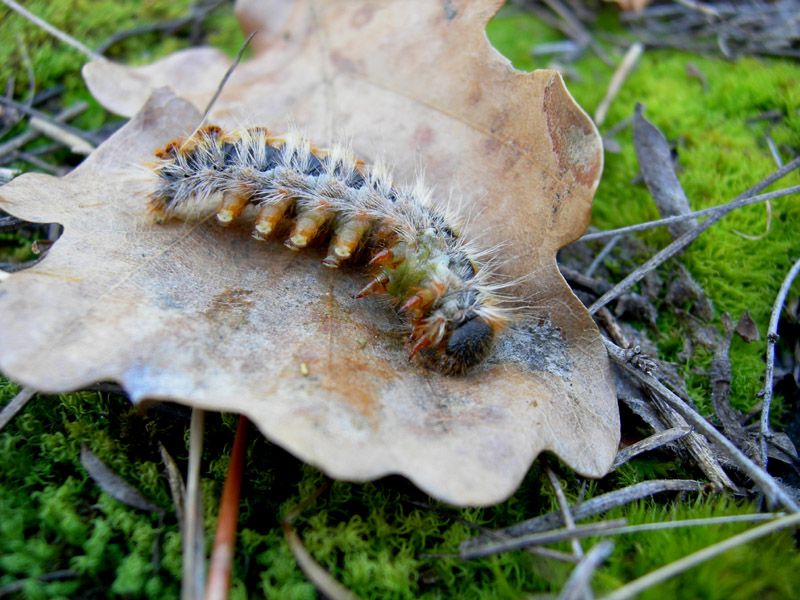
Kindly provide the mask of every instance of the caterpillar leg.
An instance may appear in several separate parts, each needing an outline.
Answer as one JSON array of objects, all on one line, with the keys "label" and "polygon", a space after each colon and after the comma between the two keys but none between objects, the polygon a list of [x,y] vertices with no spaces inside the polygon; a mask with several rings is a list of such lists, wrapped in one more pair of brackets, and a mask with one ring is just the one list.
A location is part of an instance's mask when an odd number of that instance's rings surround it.
[{"label": "caterpillar leg", "polygon": [[384,274],[380,274],[372,280],[353,297],[357,299],[362,298],[375,293],[386,293],[388,282],[389,284],[389,278]]},{"label": "caterpillar leg", "polygon": [[290,236],[283,244],[294,252],[307,246],[325,224],[333,215],[333,211],[328,207],[324,206],[320,206],[301,212],[296,219]]},{"label": "caterpillar leg", "polygon": [[251,194],[246,192],[226,192],[223,197],[222,203],[216,214],[217,222],[222,226],[226,227],[235,221],[250,201]]},{"label": "caterpillar leg", "polygon": [[347,221],[340,225],[336,230],[332,241],[329,248],[329,252],[327,256],[323,261],[324,265],[331,268],[338,268],[342,262],[350,258],[355,251],[370,228],[370,221],[366,218],[356,218]]},{"label": "caterpillar leg", "polygon": [[281,194],[277,201],[261,204],[254,228],[252,233],[252,237],[257,240],[262,241],[266,240],[282,220],[294,200],[286,194]]}]

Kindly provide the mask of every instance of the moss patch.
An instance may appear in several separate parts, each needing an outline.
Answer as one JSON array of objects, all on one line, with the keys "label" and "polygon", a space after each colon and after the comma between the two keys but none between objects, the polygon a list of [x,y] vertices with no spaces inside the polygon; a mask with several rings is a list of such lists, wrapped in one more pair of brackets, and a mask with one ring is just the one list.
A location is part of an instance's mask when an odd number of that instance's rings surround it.
[{"label": "moss patch", "polygon": [[[158,451],[160,441],[184,469],[187,456],[188,420],[165,411],[138,412],[119,396],[91,393],[36,398],[0,435],[0,586],[28,578],[19,598],[118,597],[177,598],[181,573],[180,536]],[[561,589],[570,567],[520,551],[474,561],[420,557],[425,553],[452,553],[473,530],[449,516],[408,504],[408,500],[430,502],[404,479],[390,478],[366,485],[336,483],[294,523],[311,554],[345,585],[364,598],[514,598]],[[777,143],[796,147],[800,131],[800,70],[790,62],[745,60],[732,64],[671,51],[648,52],[613,104],[606,121],[610,126],[630,115],[636,102],[647,105],[647,116],[678,144],[682,182],[694,208],[726,202],[775,168],[763,141],[764,125],[748,125],[746,119],[768,110],[781,110],[786,119],[770,133]],[[248,448],[233,597],[316,598],[316,591],[295,564],[279,526],[279,519],[309,495],[323,480],[321,474],[255,435]],[[800,206],[790,198],[774,201],[772,228],[765,238],[752,243],[733,232],[761,233],[766,225],[763,205],[739,210],[702,235],[681,260],[714,301],[718,316],[725,310],[737,316],[748,307],[764,336],[769,308],[790,262],[800,256]],[[749,544],[651,590],[643,597],[722,598],[791,598],[800,585],[800,568],[792,534],[786,532]],[[68,98],[89,98],[77,74],[83,57],[0,7],[0,74],[17,76],[17,93],[23,97],[28,84],[14,36],[19,32],[32,57],[39,90],[63,82]],[[613,556],[599,571],[594,583],[598,592],[607,591],[667,562],[748,528],[742,524],[685,531],[650,532],[617,538]],[[189,0],[170,3],[31,2],[28,8],[92,47],[119,29],[185,14]],[[609,156],[594,208],[594,224],[605,229],[657,217],[646,187],[629,183],[638,170],[629,129],[618,136],[623,153]],[[638,522],[753,512],[755,505],[725,497],[691,495],[640,501],[611,515]],[[493,508],[453,511],[453,515],[487,527],[505,526],[556,508],[551,490],[536,464],[511,500]],[[207,540],[210,544],[236,417],[210,415],[205,438],[203,484]],[[546,66],[530,58],[531,45],[561,37],[528,15],[509,14],[490,23],[489,37],[520,69]],[[126,507],[100,491],[79,463],[81,442],[167,513],[165,519]],[[587,498],[652,477],[700,477],[690,466],[649,455],[588,486]],[[734,372],[733,399],[741,407],[750,406],[763,378],[763,346],[734,340],[731,353]],[[567,83],[579,102],[591,112],[603,96],[612,70],[589,54],[575,65],[583,81]],[[153,37],[135,38],[113,49],[128,62],[146,62],[180,47],[184,42]],[[215,43],[234,51],[242,39],[230,14],[221,9]],[[682,333],[667,313],[659,323],[663,356],[675,357]],[[91,128],[109,118],[97,105],[78,124]],[[708,93],[684,70],[691,61],[708,78]],[[575,501],[582,482],[564,470],[566,493]],[[65,580],[42,582],[36,578],[62,568],[76,571]],[[709,357],[700,353],[680,367],[687,373],[707,365]],[[665,231],[643,234],[646,243],[658,248],[669,241]],[[0,405],[6,405],[18,388],[0,379]],[[699,401],[708,393],[702,378],[690,379],[690,390]],[[618,271],[630,268],[613,255]],[[778,185],[798,184],[797,174]]]}]

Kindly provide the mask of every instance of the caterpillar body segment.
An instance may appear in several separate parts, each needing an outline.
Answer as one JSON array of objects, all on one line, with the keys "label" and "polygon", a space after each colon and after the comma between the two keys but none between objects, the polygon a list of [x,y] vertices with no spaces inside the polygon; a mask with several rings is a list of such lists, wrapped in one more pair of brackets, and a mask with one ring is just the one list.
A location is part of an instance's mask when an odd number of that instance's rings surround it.
[{"label": "caterpillar body segment", "polygon": [[429,192],[420,185],[406,190],[394,186],[387,168],[380,163],[368,167],[342,145],[322,151],[295,131],[280,137],[261,127],[226,132],[215,126],[206,126],[186,140],[176,139],[155,152],[156,163],[149,165],[156,178],[156,187],[149,199],[149,210],[158,222],[176,218],[187,221],[212,210],[220,226],[233,224],[248,204],[254,204],[258,211],[252,234],[259,242],[270,238],[287,218],[292,218],[291,228],[283,244],[295,252],[321,239],[331,239],[323,264],[332,269],[366,254],[374,274],[356,298],[376,293],[389,295],[410,326],[411,357],[446,374],[460,374],[483,361],[490,352],[496,333],[508,320],[508,310],[502,307],[490,272],[477,262],[477,253],[469,249],[448,217],[430,206]]}]

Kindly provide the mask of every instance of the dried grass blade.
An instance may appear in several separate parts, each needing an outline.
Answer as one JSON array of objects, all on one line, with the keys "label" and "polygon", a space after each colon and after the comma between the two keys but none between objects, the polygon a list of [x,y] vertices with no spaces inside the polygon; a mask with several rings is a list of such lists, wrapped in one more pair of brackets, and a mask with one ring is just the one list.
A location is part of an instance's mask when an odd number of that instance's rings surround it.
[{"label": "dried grass blade", "polygon": [[[14,418],[19,411],[23,409],[30,399],[36,394],[36,390],[30,387],[24,387],[0,412],[0,431]],[[0,270],[0,281],[10,275]]]},{"label": "dried grass blade", "polygon": [[203,521],[202,495],[200,487],[200,467],[202,455],[205,411],[201,409],[193,408],[190,427],[189,458],[185,513],[185,523],[183,527],[182,553],[183,557],[183,576],[181,590],[181,600],[195,600],[202,597],[205,586],[205,559]]},{"label": "dried grass blade", "polygon": [[330,485],[330,481],[327,481],[305,499],[294,509],[287,514],[281,522],[287,543],[297,563],[322,596],[334,600],[359,600],[359,598],[335,579],[318,563],[314,559],[306,549],[301,540],[291,525],[292,521],[308,506],[318,498]]},{"label": "dried grass blade", "polygon": [[359,600],[359,597],[354,594],[331,576],[320,564],[315,561],[305,548],[299,537],[289,523],[283,522],[283,528],[287,543],[300,568],[323,596],[335,600]]},{"label": "dried grass blade", "polygon": [[608,109],[621,88],[625,80],[635,67],[640,57],[644,50],[644,45],[640,42],[634,42],[628,49],[620,64],[614,73],[610,82],[606,93],[595,113],[594,119],[595,123],[598,127],[605,121]]},{"label": "dried grass blade", "polygon": [[185,523],[185,514],[184,509],[186,497],[186,491],[184,482],[176,463],[163,444],[159,443],[159,450],[165,469],[175,512],[175,516],[181,529],[181,534],[184,535],[183,530]]},{"label": "dried grass blade", "polygon": [[[575,526],[575,522],[572,516],[567,499],[559,480],[547,462],[545,462],[545,471],[553,489],[560,509],[566,530],[574,530]],[[577,537],[570,540],[573,555],[579,560],[585,555]]]},{"label": "dried grass blade", "polygon": [[622,527],[604,532],[604,535],[622,535],[647,531],[655,531],[689,527],[715,526],[746,522],[771,521],[784,517],[787,513],[752,513],[754,514],[734,515],[693,519],[688,519],[673,521],[668,521],[649,523],[644,523]]},{"label": "dried grass blade", "polygon": [[642,453],[656,449],[682,438],[693,430],[689,427],[673,427],[648,437],[625,448],[619,452],[612,466],[613,470]]},{"label": "dried grass blade", "polygon": [[151,512],[164,513],[163,509],[151,502],[109,467],[86,446],[82,444],[80,458],[82,464],[94,482],[106,493],[120,502],[134,508]]}]

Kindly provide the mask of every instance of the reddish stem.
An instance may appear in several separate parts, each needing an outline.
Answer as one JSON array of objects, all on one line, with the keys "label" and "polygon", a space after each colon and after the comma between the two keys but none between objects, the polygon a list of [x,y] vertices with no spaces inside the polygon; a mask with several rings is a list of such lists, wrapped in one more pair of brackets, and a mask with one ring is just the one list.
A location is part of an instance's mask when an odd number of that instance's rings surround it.
[{"label": "reddish stem", "polygon": [[205,600],[224,600],[228,598],[231,576],[231,567],[233,559],[240,501],[241,485],[246,445],[247,418],[240,415],[220,504],[217,528],[211,557],[205,596]]}]

